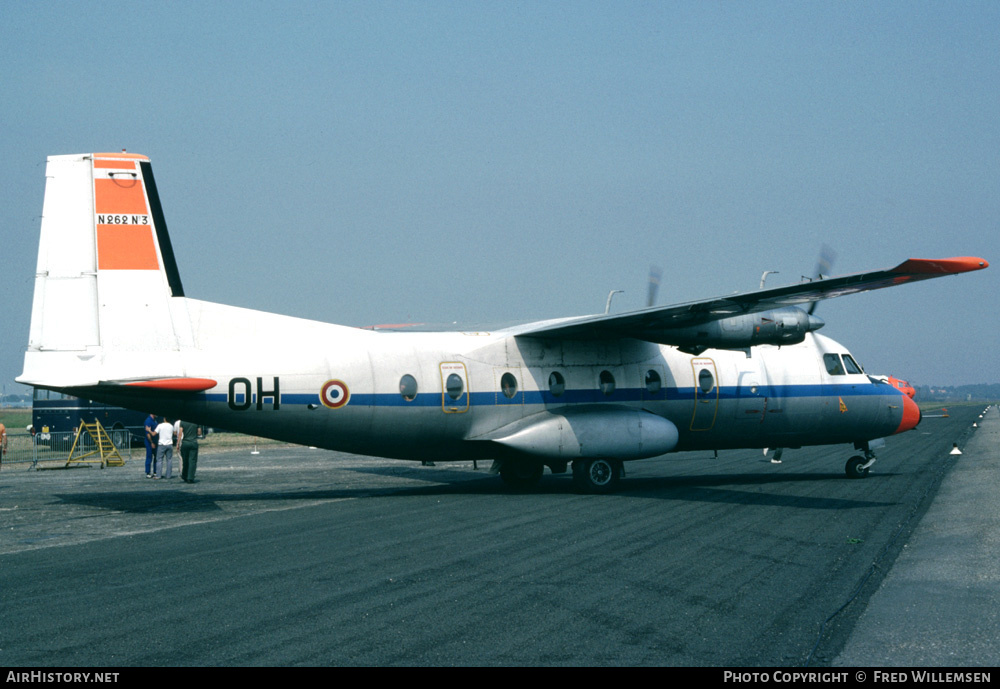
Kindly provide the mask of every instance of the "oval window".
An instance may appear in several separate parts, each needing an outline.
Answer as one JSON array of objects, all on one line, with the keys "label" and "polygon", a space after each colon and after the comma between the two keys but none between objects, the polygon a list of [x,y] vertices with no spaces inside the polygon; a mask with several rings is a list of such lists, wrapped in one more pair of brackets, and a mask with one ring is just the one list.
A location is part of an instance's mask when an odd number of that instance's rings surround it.
[{"label": "oval window", "polygon": [[513,398],[517,392],[517,381],[513,374],[506,372],[501,378],[501,389],[504,396],[509,399]]},{"label": "oval window", "polygon": [[615,391],[615,381],[614,377],[610,372],[605,370],[600,373],[600,390],[605,396],[609,396]]},{"label": "oval window", "polygon": [[699,386],[702,392],[706,394],[712,391],[715,385],[714,377],[710,370],[706,369],[702,369],[699,374]]},{"label": "oval window", "polygon": [[464,387],[462,379],[458,374],[451,373],[446,380],[446,391],[449,397],[453,400],[457,400],[462,395]]},{"label": "oval window", "polygon": [[658,372],[654,370],[647,370],[645,378],[645,385],[648,393],[655,394],[661,390],[662,384],[661,378]]},{"label": "oval window", "polygon": [[410,374],[406,374],[400,379],[399,386],[400,393],[404,400],[409,402],[414,400],[417,395],[417,383],[414,377]]},{"label": "oval window", "polygon": [[565,380],[562,374],[555,371],[549,374],[548,383],[550,392],[553,396],[558,397],[564,393],[565,389]]}]

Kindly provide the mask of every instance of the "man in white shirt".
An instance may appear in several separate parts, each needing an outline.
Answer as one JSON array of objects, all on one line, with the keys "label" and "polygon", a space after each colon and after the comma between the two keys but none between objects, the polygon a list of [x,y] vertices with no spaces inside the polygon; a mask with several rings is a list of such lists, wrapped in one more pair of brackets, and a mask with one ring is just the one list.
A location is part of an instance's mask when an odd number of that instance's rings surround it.
[{"label": "man in white shirt", "polygon": [[162,422],[153,430],[158,439],[155,468],[153,478],[157,479],[161,478],[168,479],[172,478],[172,457],[174,426],[164,417]]}]

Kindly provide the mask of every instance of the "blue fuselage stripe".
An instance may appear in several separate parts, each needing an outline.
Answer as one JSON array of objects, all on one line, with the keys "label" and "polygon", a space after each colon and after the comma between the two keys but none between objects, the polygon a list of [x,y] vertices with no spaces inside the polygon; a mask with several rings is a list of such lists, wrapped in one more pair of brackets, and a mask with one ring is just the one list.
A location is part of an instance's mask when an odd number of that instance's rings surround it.
[{"label": "blue fuselage stripe", "polygon": [[[695,401],[696,387],[684,388],[664,388],[653,394],[642,388],[617,389],[608,396],[595,389],[566,390],[562,395],[557,396],[548,391],[538,390],[519,392],[509,399],[500,392],[473,392],[469,401],[466,393],[448,404],[479,406],[575,404],[676,401]],[[774,399],[852,397],[903,393],[890,386],[867,384],[811,384],[807,385],[773,385],[759,386],[755,394],[740,394],[741,388],[734,386],[720,387],[706,395],[699,393],[697,398],[725,400],[770,398]],[[388,407],[436,407],[442,405],[442,392],[420,393],[410,402],[397,393],[351,393],[349,406]],[[280,396],[280,405],[299,405],[320,404],[320,395],[305,393],[285,393]],[[207,402],[227,402],[227,394],[212,393],[204,395]],[[243,403],[243,396],[238,394],[236,402]],[[270,405],[273,399],[268,395],[265,402]],[[252,395],[252,401],[256,404],[256,395]]]}]

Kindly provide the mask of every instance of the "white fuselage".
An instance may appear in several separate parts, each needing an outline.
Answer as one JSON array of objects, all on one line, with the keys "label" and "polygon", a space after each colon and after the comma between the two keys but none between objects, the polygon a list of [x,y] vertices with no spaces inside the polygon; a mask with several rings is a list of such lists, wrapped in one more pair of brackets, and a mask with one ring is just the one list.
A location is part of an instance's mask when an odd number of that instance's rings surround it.
[{"label": "white fuselage", "polygon": [[[861,373],[830,375],[823,366],[823,353],[846,354],[846,349],[827,337],[811,334],[800,345],[758,346],[746,351],[708,350],[695,357],[675,348],[632,339],[582,341],[537,339],[496,332],[412,332],[357,329],[179,298],[171,300],[174,326],[179,338],[174,351],[161,356],[165,371],[216,380],[217,386],[197,394],[145,396],[140,390],[94,391],[95,398],[236,431],[362,454],[408,459],[453,460],[496,456],[498,431],[538,414],[594,408],[643,410],[671,421],[678,430],[676,449],[759,447],[783,447],[869,440],[893,433],[901,422],[900,392]],[[116,370],[115,356],[101,360],[102,371]],[[125,378],[133,362],[121,357],[120,375]],[[623,449],[622,457],[651,456]],[[416,386],[401,393],[407,375]],[[155,361],[145,361],[145,371],[156,371]]]}]

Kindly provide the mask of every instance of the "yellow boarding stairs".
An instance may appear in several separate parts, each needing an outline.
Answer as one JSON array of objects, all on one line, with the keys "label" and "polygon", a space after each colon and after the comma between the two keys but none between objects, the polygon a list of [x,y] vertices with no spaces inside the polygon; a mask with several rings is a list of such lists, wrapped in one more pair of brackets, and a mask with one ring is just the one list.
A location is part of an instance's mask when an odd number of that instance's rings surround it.
[{"label": "yellow boarding stairs", "polygon": [[81,422],[67,461],[66,466],[82,463],[100,463],[102,469],[106,466],[124,466],[125,460],[115,446],[107,432],[98,420],[91,423]]}]

